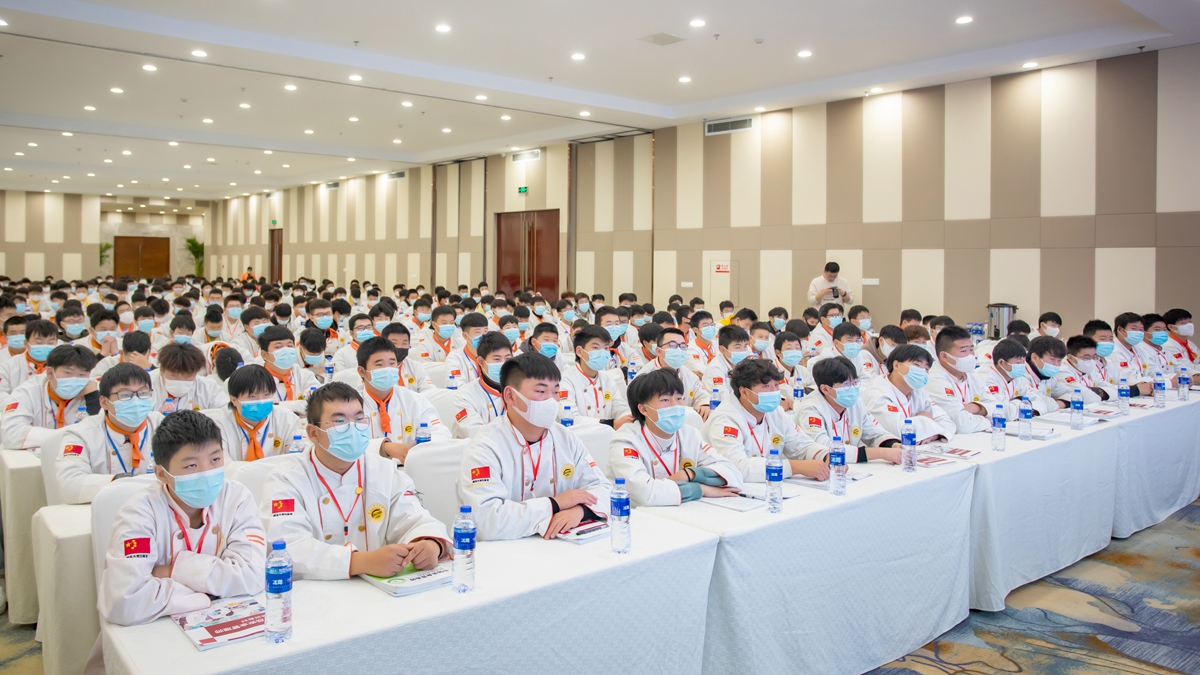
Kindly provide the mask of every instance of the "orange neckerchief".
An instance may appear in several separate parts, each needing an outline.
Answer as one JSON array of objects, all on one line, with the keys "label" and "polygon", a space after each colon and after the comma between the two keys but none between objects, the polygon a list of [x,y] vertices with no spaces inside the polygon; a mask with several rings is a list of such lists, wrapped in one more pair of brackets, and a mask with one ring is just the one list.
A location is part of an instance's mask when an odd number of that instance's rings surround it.
[{"label": "orange neckerchief", "polygon": [[62,429],[65,425],[65,413],[70,401],[61,399],[49,384],[47,384],[47,390],[50,400],[58,407],[55,413],[56,429]]},{"label": "orange neckerchief", "polygon": [[248,425],[236,410],[233,415],[238,424],[246,433],[249,439],[249,443],[246,453],[246,461],[253,461],[263,459],[264,455],[257,431],[267,422],[269,418],[263,420],[256,425]]},{"label": "orange neckerchief", "polygon": [[[711,341],[704,340],[702,337],[696,337],[695,343],[699,349],[705,353],[707,357],[707,361],[711,362],[715,355],[712,349],[712,345]],[[709,342],[708,346],[705,346],[704,342]]]},{"label": "orange neckerchief", "polygon": [[136,471],[143,459],[138,444],[138,436],[147,423],[145,420],[137,429],[128,433],[114,426],[110,418],[105,414],[105,422],[110,430],[126,438],[130,444],[132,449],[131,458],[132,468]]},{"label": "orange neckerchief", "polygon": [[436,344],[442,348],[444,352],[448,355],[451,350],[450,345],[452,338],[447,338],[444,342],[441,340],[436,332],[432,332],[431,336]]},{"label": "orange neckerchief", "polygon": [[285,400],[295,400],[291,375],[291,369],[287,370],[286,375],[280,375],[275,371],[273,365],[267,368],[272,375],[272,376],[280,382],[284,384],[285,388],[286,396]]},{"label": "orange neckerchief", "polygon": [[1187,339],[1176,335],[1175,333],[1169,333],[1170,337],[1181,345],[1188,353],[1189,361],[1195,361],[1197,354],[1191,348]]},{"label": "orange neckerchief", "polygon": [[382,432],[390,437],[391,431],[390,415],[387,409],[387,405],[390,401],[394,390],[389,390],[387,396],[381,400],[374,394],[369,386],[365,386],[364,390],[377,405],[380,411],[380,423]]},{"label": "orange neckerchief", "polygon": [[101,351],[104,347],[98,342],[97,342],[94,336],[89,336],[89,339],[94,348],[97,352]]},{"label": "orange neckerchief", "polygon": [[40,363],[31,358],[28,348],[25,353],[25,357],[27,361],[34,370],[35,374],[41,374],[45,368],[46,362],[44,361]]}]

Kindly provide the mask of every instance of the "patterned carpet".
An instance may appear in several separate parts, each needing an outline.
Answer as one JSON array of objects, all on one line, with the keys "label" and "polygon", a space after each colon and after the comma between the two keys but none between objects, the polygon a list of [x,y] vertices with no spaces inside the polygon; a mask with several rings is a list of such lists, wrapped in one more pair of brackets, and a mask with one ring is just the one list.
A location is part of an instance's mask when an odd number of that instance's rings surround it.
[{"label": "patterned carpet", "polygon": [[0,671],[7,675],[41,675],[43,671],[41,645],[35,639],[35,625],[20,626],[9,624],[7,612],[0,623]]},{"label": "patterned carpet", "polygon": [[869,675],[985,675],[1019,673],[1042,675],[1151,675],[1179,673],[1200,674],[1200,500],[1177,512],[1164,522],[1124,540],[1115,540],[1104,550],[1053,575],[1011,592],[1001,612],[971,612],[970,617],[929,645],[907,656],[873,671]]}]

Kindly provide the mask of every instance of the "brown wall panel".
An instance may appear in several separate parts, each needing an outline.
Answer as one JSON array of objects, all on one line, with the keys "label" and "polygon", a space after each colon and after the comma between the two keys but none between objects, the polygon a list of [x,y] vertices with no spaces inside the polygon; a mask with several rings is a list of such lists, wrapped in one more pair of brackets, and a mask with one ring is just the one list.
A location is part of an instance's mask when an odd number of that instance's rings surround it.
[{"label": "brown wall panel", "polygon": [[1079,334],[1087,320],[1095,319],[1095,258],[1094,247],[1042,249],[1040,262],[1041,286],[1040,308],[1042,312],[1055,311],[1063,317],[1063,335],[1068,336]]},{"label": "brown wall panel", "polygon": [[653,226],[656,231],[676,229],[677,172],[677,128],[671,127],[654,131],[653,160],[654,204],[654,219]]},{"label": "brown wall panel", "polygon": [[993,218],[1035,217],[1040,215],[1041,109],[1041,72],[1028,72],[992,77],[992,90],[991,209]]},{"label": "brown wall panel", "polygon": [[614,141],[613,218],[613,229],[617,232],[631,232],[633,228],[633,199],[634,183],[633,178],[634,140],[631,136],[627,138],[619,138]]},{"label": "brown wall panel", "polygon": [[1157,127],[1157,86],[1158,52],[1151,52],[1097,60],[1096,143],[1096,214],[1153,213],[1156,209]]},{"label": "brown wall panel", "polygon": [[[879,286],[862,286],[862,303],[871,310],[874,324],[881,326],[897,320],[902,309],[900,300],[901,282],[901,255],[898,249],[886,249],[872,250],[863,250],[863,278],[879,278]],[[876,315],[881,319],[873,319]]]},{"label": "brown wall panel", "polygon": [[[970,321],[985,321],[987,316],[986,306],[989,301],[989,286],[986,280],[990,277],[990,250],[982,248],[974,249],[946,249],[945,254],[944,291],[944,312],[961,324]],[[976,283],[964,283],[964,280],[976,280]]]},{"label": "brown wall panel", "polygon": [[827,223],[862,223],[863,179],[863,128],[862,99],[857,98],[844,101],[832,102],[827,105],[827,184]]},{"label": "brown wall panel", "polygon": [[945,152],[945,86],[936,86],[903,92],[902,99],[902,167],[903,221],[939,221],[944,218]]},{"label": "brown wall panel", "polygon": [[711,136],[705,136],[703,140],[703,228],[729,228],[731,220],[731,133]]},{"label": "brown wall panel", "polygon": [[1180,283],[1180,270],[1193,270],[1197,260],[1200,260],[1200,246],[1159,246],[1156,251],[1156,300],[1155,305],[1157,312],[1161,313],[1173,308],[1186,308],[1195,315],[1200,314],[1200,283]]}]

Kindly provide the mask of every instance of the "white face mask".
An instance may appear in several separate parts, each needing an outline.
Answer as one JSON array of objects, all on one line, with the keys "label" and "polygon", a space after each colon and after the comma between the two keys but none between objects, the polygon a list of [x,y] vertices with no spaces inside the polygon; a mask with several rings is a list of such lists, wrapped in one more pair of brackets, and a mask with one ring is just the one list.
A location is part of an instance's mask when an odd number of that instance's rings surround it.
[{"label": "white face mask", "polygon": [[164,384],[167,393],[176,398],[185,396],[191,393],[195,386],[195,380],[174,380],[163,378]]},{"label": "white face mask", "polygon": [[1043,327],[1043,333],[1048,336],[1053,337],[1057,337],[1061,328],[1047,325]]},{"label": "white face mask", "polygon": [[119,314],[119,318],[122,324],[131,324],[134,320],[134,312],[123,312]]},{"label": "white face mask", "polygon": [[880,352],[886,359],[894,351],[895,347],[890,344],[881,342]]},{"label": "white face mask", "polygon": [[513,389],[515,395],[527,406],[527,412],[522,412],[515,405],[510,408],[532,425],[541,428],[548,428],[556,422],[559,407],[557,400],[553,398],[542,401],[531,401],[517,391]]},{"label": "white face mask", "polygon": [[1194,324],[1189,323],[1187,324],[1177,324],[1175,332],[1182,337],[1192,337],[1194,334]]},{"label": "white face mask", "polygon": [[1097,365],[1095,361],[1089,360],[1076,360],[1075,364],[1078,370],[1083,374],[1089,376],[1095,375]]},{"label": "white face mask", "polygon": [[953,368],[958,371],[964,373],[970,373],[975,370],[976,362],[976,357],[974,354],[958,357],[957,358],[947,354],[947,360],[951,363]]}]

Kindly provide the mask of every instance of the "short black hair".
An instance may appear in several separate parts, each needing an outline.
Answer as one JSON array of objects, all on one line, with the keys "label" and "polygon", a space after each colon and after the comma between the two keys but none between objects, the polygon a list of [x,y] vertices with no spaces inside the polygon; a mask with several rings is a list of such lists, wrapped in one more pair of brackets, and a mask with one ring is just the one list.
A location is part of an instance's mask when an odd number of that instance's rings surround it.
[{"label": "short black hair", "polygon": [[730,324],[719,329],[718,334],[718,343],[720,347],[729,348],[732,343],[739,342],[749,342],[750,338],[748,332],[736,325]]},{"label": "short black hair", "polygon": [[243,357],[237,349],[230,347],[224,347],[217,350],[213,358],[214,366],[219,378],[223,381],[228,381],[229,379],[243,363]]},{"label": "short black hair", "polygon": [[260,320],[269,320],[270,316],[265,309],[252,305],[243,310],[239,318],[243,325],[248,326],[251,321]]},{"label": "short black hair", "polygon": [[140,367],[131,363],[118,363],[104,373],[99,382],[99,390],[100,396],[107,398],[111,395],[113,389],[120,385],[141,383],[145,384],[148,388],[152,388],[152,383],[149,374]]},{"label": "short black hair", "polygon": [[837,356],[818,361],[810,369],[813,380],[818,390],[821,385],[833,387],[839,384],[853,380],[857,378],[856,368],[850,360],[843,356]]},{"label": "short black hair", "polygon": [[947,326],[952,326],[956,324],[953,318],[946,315],[940,315],[930,320],[929,325],[930,328],[943,328]]},{"label": "short black hair", "polygon": [[464,313],[459,325],[464,331],[469,328],[486,328],[488,325],[488,319],[482,314],[476,312]]},{"label": "short black hair", "polygon": [[781,352],[784,344],[790,341],[793,342],[799,342],[803,348],[803,339],[796,334],[790,331],[784,330],[776,335],[774,343],[774,348],[777,352]]},{"label": "short black hair", "polygon": [[366,368],[371,357],[377,353],[382,352],[387,352],[395,355],[395,348],[391,341],[386,338],[380,336],[376,336],[368,339],[360,344],[356,354],[357,363],[359,367]]},{"label": "short black hair", "polygon": [[187,445],[204,446],[212,444],[219,447],[221,443],[221,431],[213,420],[206,415],[197,411],[184,409],[166,416],[158,426],[152,437],[152,448],[154,464],[166,468],[171,458]]},{"label": "short black hair", "polygon": [[1062,341],[1055,337],[1045,336],[1039,336],[1030,341],[1029,353],[1032,355],[1036,354],[1041,358],[1051,356],[1061,358],[1067,355],[1067,347]]},{"label": "short black hair", "polygon": [[[1142,316],[1136,313],[1130,312],[1126,312],[1118,315],[1114,320],[1113,325],[1115,329],[1127,328],[1128,325],[1134,323],[1142,323],[1143,321]],[[1143,323],[1143,329],[1145,326]]]},{"label": "short black hair", "polygon": [[509,387],[517,388],[525,379],[550,380],[557,382],[561,380],[561,373],[553,360],[534,352],[527,352],[506,361],[501,370],[500,383],[502,393],[504,388]]},{"label": "short black hair", "polygon": [[484,359],[492,353],[504,350],[512,352],[512,345],[502,333],[497,331],[489,331],[480,337],[478,345],[475,349],[477,354],[480,359]]},{"label": "short black hair", "polygon": [[151,349],[151,341],[149,335],[140,331],[129,331],[122,338],[122,345],[121,350],[125,353],[135,353],[148,354]]},{"label": "short black hair", "polygon": [[879,337],[882,339],[888,339],[898,346],[907,344],[908,341],[904,333],[904,330],[893,324],[889,324],[879,329]]},{"label": "short black hair", "polygon": [[188,313],[184,312],[176,315],[170,322],[168,329],[172,332],[181,328],[190,332],[195,332],[196,328],[195,323],[191,316]]},{"label": "short black hair", "polygon": [[834,341],[838,341],[842,338],[848,335],[854,337],[862,337],[862,332],[859,327],[847,321],[845,321],[837,325],[834,329],[832,335]]},{"label": "short black hair", "polygon": [[1006,334],[1020,333],[1027,334],[1031,333],[1031,328],[1028,323],[1023,320],[1017,319],[1009,322],[1006,328]]},{"label": "short black hair", "polygon": [[1112,331],[1112,327],[1105,321],[1097,319],[1093,319],[1084,324],[1082,334],[1092,338],[1100,330]]},{"label": "short black hair", "polygon": [[656,345],[661,345],[666,340],[668,336],[674,335],[684,339],[686,344],[686,336],[681,329],[673,327],[668,327],[662,329],[656,338]]},{"label": "short black hair", "polygon": [[998,342],[992,349],[992,359],[993,363],[997,363],[1002,360],[1008,362],[1010,362],[1015,359],[1027,357],[1027,351],[1024,346],[1013,338],[1007,338]]},{"label": "short black hair", "polygon": [[1097,343],[1093,338],[1082,335],[1077,335],[1069,338],[1066,344],[1068,352],[1072,355],[1077,355],[1081,350],[1088,349],[1096,349]]},{"label": "short black hair", "polygon": [[1062,319],[1060,315],[1054,312],[1045,312],[1040,315],[1038,321],[1039,324],[1049,322],[1053,322],[1062,325]]},{"label": "short black hair", "polygon": [[352,330],[357,322],[365,320],[369,323],[371,328],[373,329],[373,322],[370,316],[365,313],[359,313],[350,317],[346,324],[348,329]]},{"label": "short black hair", "polygon": [[362,404],[363,399],[353,387],[343,382],[333,381],[322,386],[313,391],[308,399],[306,412],[307,422],[318,427],[325,403],[356,401]]},{"label": "short black hair", "polygon": [[655,323],[647,323],[639,328],[637,332],[638,338],[640,342],[648,342],[656,344],[658,337],[663,331],[663,327]]},{"label": "short black hair", "polygon": [[784,331],[789,332],[794,334],[803,340],[808,338],[811,332],[811,328],[803,318],[790,319],[785,325]]},{"label": "short black hair", "polygon": [[765,359],[747,359],[735,366],[730,372],[729,377],[730,385],[736,398],[740,399],[740,392],[743,387],[749,389],[758,384],[767,384],[771,382],[778,382],[783,379],[783,373],[769,361]]},{"label": "short black hair", "polygon": [[189,374],[199,373],[205,366],[205,359],[203,353],[195,346],[191,344],[179,344],[171,342],[165,345],[158,352],[158,359],[160,369],[174,373]]},{"label": "short black hair", "polygon": [[1147,330],[1155,323],[1161,322],[1165,324],[1164,318],[1160,315],[1156,313],[1147,313],[1142,316],[1143,327]]},{"label": "short black hair", "polygon": [[[264,366],[256,364],[250,364],[237,369],[227,378],[227,390],[232,399],[244,394],[264,393],[274,397],[277,391],[276,380]],[[234,405],[231,400],[230,407]]]},{"label": "short black hair", "polygon": [[954,342],[965,339],[970,340],[972,335],[965,328],[951,324],[944,326],[939,332],[936,339],[935,349],[938,354],[950,351]]},{"label": "short black hair", "polygon": [[706,319],[713,320],[713,315],[706,310],[696,310],[689,318],[689,322],[693,327],[698,329],[701,321]]},{"label": "short black hair", "polygon": [[818,313],[819,318],[826,318],[831,311],[836,310],[841,314],[842,309],[841,305],[834,303],[825,303],[819,308]]},{"label": "short black hair", "polygon": [[291,331],[282,326],[269,326],[257,339],[259,347],[265,352],[270,344],[277,341],[285,341],[295,342],[295,338]]},{"label": "short black hair", "polygon": [[316,328],[304,328],[300,334],[300,345],[308,352],[314,354],[322,354],[326,347],[326,333]]},{"label": "short black hair", "polygon": [[1193,318],[1191,313],[1184,309],[1178,308],[1173,308],[1164,313],[1162,316],[1167,325],[1177,325],[1180,320],[1189,320]]},{"label": "short black hair", "polygon": [[664,394],[672,394],[685,395],[685,390],[682,381],[676,373],[669,369],[657,369],[643,374],[635,378],[629,385],[627,391],[627,397],[631,414],[635,420],[642,423],[646,421],[645,415],[639,410],[638,406]]},{"label": "short black hair", "polygon": [[840,272],[840,267],[838,263],[830,261],[826,263],[824,267],[824,271],[836,274]]},{"label": "short black hair", "polygon": [[[581,329],[578,334],[574,337],[573,344],[576,349],[584,348],[586,352],[586,345],[592,340],[598,339],[601,340],[605,349],[613,342],[607,330],[598,326],[592,325],[588,325]],[[576,362],[581,360],[576,353]]]},{"label": "short black hair", "polygon": [[853,305],[847,312],[847,319],[852,320],[856,319],[860,315],[864,313],[869,314],[870,310],[863,305]]},{"label": "short black hair", "polygon": [[96,366],[96,355],[85,347],[67,344],[63,344],[56,347],[51,351],[46,360],[46,367],[53,369],[65,366],[73,366],[89,372]]},{"label": "short black hair", "polygon": [[[558,328],[552,323],[541,322],[536,325],[531,334],[531,338],[539,337],[547,333],[551,333],[558,337]],[[606,337],[608,333],[604,330]]]},{"label": "short black hair", "polygon": [[753,323],[758,321],[757,314],[752,310],[748,308],[742,308],[735,313],[733,319],[741,321],[749,320]]},{"label": "short black hair", "polygon": [[899,319],[901,323],[908,321],[915,321],[920,322],[922,317],[919,311],[914,309],[906,309],[901,312]]},{"label": "short black hair", "polygon": [[902,344],[896,348],[890,353],[885,362],[887,370],[890,372],[894,371],[894,363],[920,362],[924,364],[926,368],[932,367],[933,359],[927,350],[917,345]]},{"label": "short black hair", "polygon": [[109,310],[105,309],[101,306],[99,310],[92,313],[90,319],[89,325],[94,328],[100,323],[107,320],[110,320],[119,325],[120,321],[118,313],[114,310]]}]

